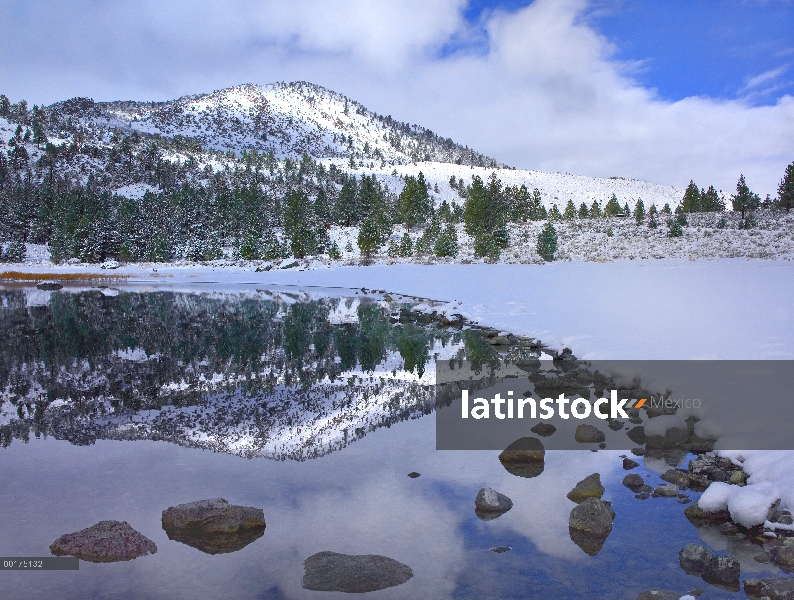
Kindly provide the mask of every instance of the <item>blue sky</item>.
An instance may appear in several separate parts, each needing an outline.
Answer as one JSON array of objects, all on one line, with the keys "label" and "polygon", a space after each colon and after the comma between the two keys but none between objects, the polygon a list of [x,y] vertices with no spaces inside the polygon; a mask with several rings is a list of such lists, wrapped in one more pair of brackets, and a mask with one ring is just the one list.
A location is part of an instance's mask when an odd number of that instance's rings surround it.
[{"label": "blue sky", "polygon": [[[734,99],[743,98],[754,104],[774,104],[783,94],[794,94],[794,2],[780,0],[760,1],[720,0],[602,0],[592,4],[581,18],[615,45],[614,59],[628,62],[628,73],[642,85],[656,90],[661,98],[674,101],[693,96]],[[465,17],[474,24],[494,10],[516,11],[530,4],[525,0],[472,0],[464,11]],[[484,37],[478,43],[487,43]],[[444,54],[452,53],[448,47]]]}]

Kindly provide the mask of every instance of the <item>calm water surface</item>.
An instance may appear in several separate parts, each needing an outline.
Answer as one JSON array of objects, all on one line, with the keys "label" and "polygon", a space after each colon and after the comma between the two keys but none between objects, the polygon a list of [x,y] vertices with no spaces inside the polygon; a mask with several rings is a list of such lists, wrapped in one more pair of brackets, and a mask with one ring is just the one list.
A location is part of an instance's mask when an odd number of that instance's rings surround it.
[{"label": "calm water surface", "polygon": [[[531,479],[512,476],[501,467],[495,451],[436,452],[431,381],[434,357],[488,357],[489,349],[467,332],[400,319],[400,311],[415,301],[368,293],[271,289],[232,294],[209,288],[200,293],[128,290],[66,290],[50,294],[26,288],[0,289],[0,386],[3,390],[0,461],[0,556],[45,556],[55,538],[109,518],[126,521],[157,544],[157,553],[124,563],[94,564],[82,561],[78,572],[0,572],[5,598],[337,598],[343,593],[306,591],[301,586],[304,559],[319,551],[386,555],[412,566],[414,577],[401,586],[368,594],[379,598],[635,598],[643,589],[666,588],[683,593],[703,586],[705,598],[738,597],[681,571],[677,553],[685,543],[707,541],[716,551],[729,549],[720,534],[694,528],[683,516],[683,506],[670,499],[637,500],[620,482],[624,474],[618,452],[548,451],[544,473]],[[265,535],[237,552],[210,555],[168,538],[160,525],[161,512],[171,505],[215,497],[265,510]],[[569,539],[567,522],[573,504],[564,496],[582,477],[599,471],[617,516],[610,536],[597,556],[588,556]],[[474,497],[486,485],[512,497],[514,508],[494,521],[482,521],[474,515]],[[732,548],[742,561],[743,577],[774,570],[752,560],[753,548]],[[638,469],[652,485],[660,482],[651,463]],[[513,550],[499,554],[488,550],[507,545]]]}]

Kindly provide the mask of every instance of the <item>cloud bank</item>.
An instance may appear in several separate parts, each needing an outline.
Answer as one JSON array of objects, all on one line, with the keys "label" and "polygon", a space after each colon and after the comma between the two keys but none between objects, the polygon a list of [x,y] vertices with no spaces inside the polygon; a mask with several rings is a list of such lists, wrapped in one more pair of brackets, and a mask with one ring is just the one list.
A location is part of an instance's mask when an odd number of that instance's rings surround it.
[{"label": "cloud bank", "polygon": [[692,178],[701,186],[713,185],[730,194],[741,172],[755,192],[774,195],[785,166],[794,160],[794,97],[783,96],[772,106],[752,106],[751,95],[757,86],[787,73],[766,73],[747,83],[747,98],[735,100],[692,97],[673,102],[664,100],[631,78],[636,65],[615,60],[615,47],[589,24],[587,0],[538,0],[518,11],[487,11],[474,23],[463,18],[464,0],[370,2],[363,0],[272,2],[254,0],[145,2],[84,0],[68,3],[10,0],[0,4],[0,81],[10,98],[47,103],[81,94],[99,99],[161,100],[247,82],[308,80],[346,94],[377,112],[422,125],[517,167],[598,176],[623,176],[683,187]]}]

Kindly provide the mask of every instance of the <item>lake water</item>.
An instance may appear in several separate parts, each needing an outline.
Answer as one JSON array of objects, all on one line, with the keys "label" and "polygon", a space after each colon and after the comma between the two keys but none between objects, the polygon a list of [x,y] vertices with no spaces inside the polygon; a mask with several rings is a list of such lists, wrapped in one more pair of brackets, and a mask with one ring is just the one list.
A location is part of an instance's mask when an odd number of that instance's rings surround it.
[{"label": "lake water", "polygon": [[[715,551],[728,550],[729,542],[716,531],[695,528],[683,517],[684,506],[669,498],[638,500],[620,482],[625,474],[617,451],[549,451],[543,473],[535,478],[514,477],[499,464],[496,451],[436,451],[432,388],[434,359],[491,352],[475,333],[399,317],[418,300],[374,292],[284,288],[225,290],[209,285],[192,289],[66,289],[51,293],[24,286],[0,289],[0,386],[3,390],[0,418],[0,556],[47,556],[55,538],[107,519],[123,520],[157,544],[157,553],[126,562],[97,564],[81,561],[79,572],[0,572],[3,598],[341,598],[346,594],[302,589],[303,560],[319,551],[385,555],[411,566],[415,576],[403,585],[368,594],[376,598],[633,598],[645,589],[664,588],[682,592],[704,587],[704,599],[737,597],[682,571],[677,553],[685,543],[707,541]],[[161,512],[169,506],[214,497],[265,510],[265,535],[236,552],[211,555],[167,537],[161,526]],[[596,557],[585,554],[568,536],[568,515],[574,504],[564,497],[577,481],[598,471],[616,514],[612,532]],[[513,509],[493,521],[482,521],[474,514],[474,498],[481,487],[492,487],[514,500]],[[742,577],[775,573],[776,568],[752,560],[759,551],[748,544],[730,549],[742,562]],[[654,486],[664,466],[649,462],[637,469]],[[490,552],[496,546],[510,546],[508,553]]]}]

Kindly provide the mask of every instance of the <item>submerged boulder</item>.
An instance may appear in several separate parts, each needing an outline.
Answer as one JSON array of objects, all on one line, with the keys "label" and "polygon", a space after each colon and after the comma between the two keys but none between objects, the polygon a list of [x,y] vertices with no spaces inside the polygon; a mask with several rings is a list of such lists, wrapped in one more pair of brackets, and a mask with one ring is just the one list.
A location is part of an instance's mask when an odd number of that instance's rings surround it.
[{"label": "submerged boulder", "polygon": [[266,525],[262,509],[232,505],[222,498],[216,498],[188,503],[168,508],[162,512],[162,526],[170,539],[181,542],[209,554],[217,554],[238,551],[263,535]]},{"label": "submerged boulder", "polygon": [[413,572],[410,567],[393,559],[378,555],[347,555],[324,550],[309,557],[304,562],[305,571],[301,585],[306,589],[316,591],[336,591],[350,593],[364,593],[401,585],[413,577]]},{"label": "submerged boulder", "polygon": [[135,530],[126,522],[107,520],[77,532],[60,536],[50,547],[51,553],[56,556],[73,556],[85,561],[98,563],[126,561],[157,552],[157,548],[154,542]]}]

